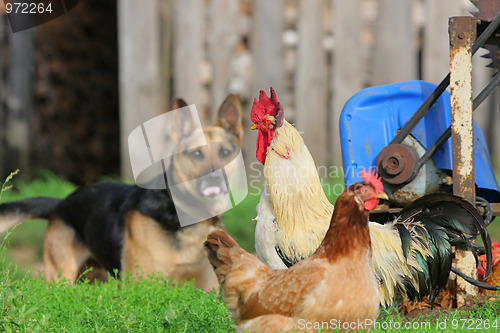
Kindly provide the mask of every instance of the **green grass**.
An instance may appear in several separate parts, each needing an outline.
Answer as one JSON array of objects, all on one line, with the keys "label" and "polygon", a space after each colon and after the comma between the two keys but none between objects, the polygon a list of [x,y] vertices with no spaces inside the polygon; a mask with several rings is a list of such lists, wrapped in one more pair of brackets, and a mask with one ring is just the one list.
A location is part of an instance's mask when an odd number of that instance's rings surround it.
[{"label": "green grass", "polygon": [[[27,275],[21,278],[13,278],[10,269],[3,269],[0,273],[1,286],[0,291],[0,330],[10,332],[185,332],[235,332],[228,317],[228,312],[221,298],[212,293],[205,293],[193,287],[192,283],[186,283],[174,288],[168,281],[159,277],[135,280],[127,276],[119,280],[110,277],[110,282],[97,285],[89,285],[88,280],[78,283],[75,287],[63,282],[47,284],[42,278],[34,278]],[[473,321],[473,327],[481,327],[480,332],[498,332],[496,328],[483,329],[488,322],[492,326],[499,321],[499,303],[482,304],[471,310],[446,310],[437,318],[426,315],[410,320],[396,313],[382,310],[375,332],[401,332],[404,325],[411,325],[411,332],[469,332],[467,328]]]},{"label": "green grass", "polygon": [[418,332],[470,332],[472,330],[479,332],[498,332],[500,329],[500,301],[488,302],[464,309],[457,309],[433,310],[414,318],[410,320],[404,316],[393,311],[382,309],[374,332],[399,332],[403,331]]},{"label": "green grass", "polygon": [[250,193],[240,204],[225,212],[224,217],[224,223],[227,230],[238,242],[239,245],[249,252],[255,252],[255,235],[254,237],[256,223],[253,219],[257,216],[256,207],[260,199],[260,195],[254,195]]},{"label": "green grass", "polygon": [[119,279],[110,278],[110,282],[92,286],[87,280],[79,283],[75,287],[63,282],[47,284],[42,278],[34,278],[27,275],[22,278],[13,278],[9,269],[0,272],[1,287],[0,292],[0,330],[10,332],[174,332],[232,332],[231,323],[228,317],[228,311],[223,302],[214,292],[206,293],[196,288],[189,282],[174,288],[168,281],[159,277],[135,280],[130,277]]}]

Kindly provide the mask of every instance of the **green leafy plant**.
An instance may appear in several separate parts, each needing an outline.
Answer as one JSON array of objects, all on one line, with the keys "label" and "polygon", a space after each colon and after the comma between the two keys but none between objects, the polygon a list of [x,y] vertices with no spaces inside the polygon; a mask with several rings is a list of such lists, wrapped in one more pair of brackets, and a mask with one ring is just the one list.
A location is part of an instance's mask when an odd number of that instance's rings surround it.
[{"label": "green leafy plant", "polygon": [[13,177],[19,173],[19,169],[18,169],[15,171],[10,173],[6,178],[2,185],[0,192],[0,200],[1,200],[3,192],[12,188],[12,185],[7,185],[12,179]]},{"label": "green leafy plant", "polygon": [[137,279],[127,276],[117,279],[110,276],[110,282],[92,286],[87,279],[73,287],[65,281],[47,284],[43,279],[28,277],[17,280],[9,278],[8,273],[2,272],[0,278],[4,282],[0,291],[0,331],[28,332],[38,331],[93,332],[123,332],[127,331],[140,332],[233,332],[226,307],[215,293],[206,293],[194,287],[191,282],[173,286],[169,280],[153,275],[150,279],[141,278]]},{"label": "green leafy plant", "polygon": [[[2,185],[0,189],[0,200],[1,202],[3,192],[8,190],[12,188],[12,185],[7,185],[12,179],[13,177],[19,173],[19,168],[15,171],[10,173],[6,178],[2,184]],[[2,260],[0,264],[0,268],[4,266],[4,257],[3,255],[5,251],[6,247],[6,242],[12,230],[8,230],[3,236],[2,234],[2,239],[0,243],[0,253],[2,256]]]}]

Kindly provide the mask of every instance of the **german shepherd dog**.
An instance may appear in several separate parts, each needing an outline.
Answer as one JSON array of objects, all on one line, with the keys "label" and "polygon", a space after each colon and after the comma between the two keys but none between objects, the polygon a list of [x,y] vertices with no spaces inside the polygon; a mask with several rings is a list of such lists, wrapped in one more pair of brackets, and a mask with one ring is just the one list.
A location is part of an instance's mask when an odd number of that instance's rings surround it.
[{"label": "german shepherd dog", "polygon": [[[203,249],[203,243],[210,232],[223,225],[221,215],[181,228],[177,213],[180,208],[187,216],[202,205],[218,206],[227,202],[229,193],[218,186],[225,179],[213,179],[207,182],[206,176],[204,182],[190,182],[185,190],[189,196],[190,207],[175,207],[169,189],[154,190],[117,182],[106,182],[89,185],[78,189],[64,199],[39,197],[11,202],[0,205],[0,233],[27,219],[47,219],[48,225],[44,238],[43,256],[46,280],[52,281],[64,278],[74,284],[82,267],[88,260],[95,261],[109,272],[117,270],[121,273],[128,271],[135,275],[157,273],[177,281],[195,279],[195,286],[207,291],[218,286],[217,279]],[[189,127],[190,121],[183,121],[187,126],[174,127],[172,136],[178,148],[195,146],[194,140],[199,140],[199,131],[203,131],[208,149],[207,154],[192,152],[174,154],[167,171],[168,175],[180,183],[197,178],[208,173],[204,166],[210,163],[199,163],[203,159],[212,159],[216,156],[220,163],[229,162],[239,154],[243,132],[241,104],[235,95],[229,95],[219,109],[215,126],[194,129]],[[173,109],[177,109],[188,105],[181,99],[175,99]],[[217,143],[217,149],[210,149],[212,143]]]}]

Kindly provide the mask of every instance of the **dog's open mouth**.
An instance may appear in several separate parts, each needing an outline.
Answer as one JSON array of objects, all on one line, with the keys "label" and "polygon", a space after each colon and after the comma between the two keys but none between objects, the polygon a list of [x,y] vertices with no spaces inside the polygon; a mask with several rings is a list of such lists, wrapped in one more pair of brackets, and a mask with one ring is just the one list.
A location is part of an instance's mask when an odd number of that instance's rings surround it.
[{"label": "dog's open mouth", "polygon": [[198,190],[201,196],[208,199],[219,200],[223,195],[227,194],[227,188],[224,179],[223,175],[210,175],[207,177],[202,177],[199,181],[198,186]]},{"label": "dog's open mouth", "polygon": [[221,194],[222,190],[220,186],[208,186],[202,190],[202,194],[207,197],[212,197]]},{"label": "dog's open mouth", "polygon": [[223,184],[223,179],[213,178],[211,179],[206,179],[202,181],[199,185],[199,192],[203,197],[217,200],[225,194],[227,193],[227,190],[224,183]]}]

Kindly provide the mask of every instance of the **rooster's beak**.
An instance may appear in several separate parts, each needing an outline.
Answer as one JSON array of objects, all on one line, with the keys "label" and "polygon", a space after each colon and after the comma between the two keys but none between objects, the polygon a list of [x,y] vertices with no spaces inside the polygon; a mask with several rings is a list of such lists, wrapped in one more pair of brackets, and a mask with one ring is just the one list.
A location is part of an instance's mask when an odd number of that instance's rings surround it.
[{"label": "rooster's beak", "polygon": [[257,128],[258,127],[254,124],[253,123],[250,127],[251,130],[256,130]]},{"label": "rooster's beak", "polygon": [[382,199],[389,200],[389,199],[388,195],[384,192],[382,191],[378,191],[380,192],[377,192],[376,196],[377,198]]}]

